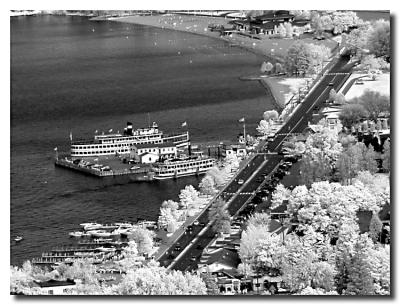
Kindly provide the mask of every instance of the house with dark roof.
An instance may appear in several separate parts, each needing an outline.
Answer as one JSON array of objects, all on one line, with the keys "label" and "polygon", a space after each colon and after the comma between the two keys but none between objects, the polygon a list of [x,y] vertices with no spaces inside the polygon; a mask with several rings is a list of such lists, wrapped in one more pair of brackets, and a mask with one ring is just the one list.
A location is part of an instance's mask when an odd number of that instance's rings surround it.
[{"label": "house with dark roof", "polygon": [[44,295],[63,295],[67,294],[72,291],[76,288],[77,281],[71,279],[63,280],[57,280],[51,279],[51,280],[40,282],[42,281],[35,281],[36,286],[40,289],[40,293]]}]

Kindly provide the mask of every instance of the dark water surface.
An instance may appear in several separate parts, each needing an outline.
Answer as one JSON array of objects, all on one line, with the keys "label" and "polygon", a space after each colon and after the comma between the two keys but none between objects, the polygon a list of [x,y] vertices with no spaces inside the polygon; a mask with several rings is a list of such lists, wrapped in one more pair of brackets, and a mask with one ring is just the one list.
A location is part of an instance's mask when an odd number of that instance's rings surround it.
[{"label": "dark water surface", "polygon": [[163,199],[176,199],[181,188],[188,184],[198,185],[197,177],[151,183],[125,183],[124,179],[97,179],[53,167],[54,147],[67,151],[70,130],[74,137],[92,137],[95,130],[122,130],[127,120],[132,121],[135,129],[147,125],[147,113],[166,132],[177,131],[183,121],[187,121],[193,142],[232,140],[242,128],[237,120],[245,115],[249,132],[254,132],[256,122],[260,120],[262,112],[273,107],[257,82],[240,82],[238,76],[257,73],[262,59],[253,54],[231,47],[223,41],[191,34],[137,25],[108,22],[93,22],[81,17],[39,16],[11,18],[11,238],[23,234],[24,240],[18,244],[11,240],[11,263],[16,264],[36,256],[56,245],[68,243],[68,232],[78,228],[79,223],[88,221],[111,222],[144,218],[155,221]]}]

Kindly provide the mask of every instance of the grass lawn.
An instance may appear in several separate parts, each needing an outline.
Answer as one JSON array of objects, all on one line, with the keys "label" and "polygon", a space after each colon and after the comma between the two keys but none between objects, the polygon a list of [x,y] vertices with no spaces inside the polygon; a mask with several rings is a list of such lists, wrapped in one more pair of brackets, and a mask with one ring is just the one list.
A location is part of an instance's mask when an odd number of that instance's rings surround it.
[{"label": "grass lawn", "polygon": [[[385,95],[389,95],[390,97],[390,73],[383,73],[385,74],[378,75],[377,79],[374,81],[366,79],[368,78],[363,79],[364,84],[360,85],[356,84],[353,84],[349,91],[347,92],[345,96],[347,100],[349,100],[355,97],[359,97],[363,94],[365,90],[369,89],[373,91],[377,91],[382,94]],[[364,75],[366,74],[354,74],[350,77],[352,78],[356,78]]]}]

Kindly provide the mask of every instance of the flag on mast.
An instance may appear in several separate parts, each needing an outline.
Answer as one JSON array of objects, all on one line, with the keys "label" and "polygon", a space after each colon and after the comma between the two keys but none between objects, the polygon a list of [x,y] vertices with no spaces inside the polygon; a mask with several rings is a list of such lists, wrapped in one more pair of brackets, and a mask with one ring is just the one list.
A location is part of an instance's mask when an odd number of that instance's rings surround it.
[{"label": "flag on mast", "polygon": [[240,123],[244,123],[245,122],[245,118],[244,117],[240,119],[239,120]]},{"label": "flag on mast", "polygon": [[71,142],[73,139],[72,135],[72,131],[70,131],[70,136],[69,134],[70,140]]},{"label": "flag on mast", "polygon": [[55,146],[54,151],[57,151],[59,149],[56,147]]},{"label": "flag on mast", "polygon": [[185,122],[187,121],[183,122],[181,126],[183,127],[187,126],[187,122]]},{"label": "flag on mast", "polygon": [[110,129],[109,132],[110,133],[114,130],[112,129]]}]

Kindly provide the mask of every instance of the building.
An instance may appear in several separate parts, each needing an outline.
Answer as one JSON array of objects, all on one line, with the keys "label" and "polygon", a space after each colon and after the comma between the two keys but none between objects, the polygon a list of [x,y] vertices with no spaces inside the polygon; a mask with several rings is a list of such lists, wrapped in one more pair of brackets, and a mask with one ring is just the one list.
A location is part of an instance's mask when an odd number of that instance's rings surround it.
[{"label": "building", "polygon": [[157,143],[137,144],[133,145],[131,149],[131,157],[138,162],[143,163],[152,163],[156,162],[160,160],[165,160],[171,158],[176,158],[177,154],[177,149],[174,143],[165,142],[167,143]]},{"label": "building", "polygon": [[74,280],[68,279],[64,281],[51,279],[52,280],[44,281],[46,282],[35,281],[35,282],[38,288],[39,287],[41,294],[46,295],[63,295],[67,294],[72,291],[76,288],[76,283]]},{"label": "building", "polygon": [[234,156],[239,157],[244,157],[247,155],[246,146],[243,144],[236,144],[226,145],[224,144],[222,148],[223,148],[222,156],[227,157]]}]

